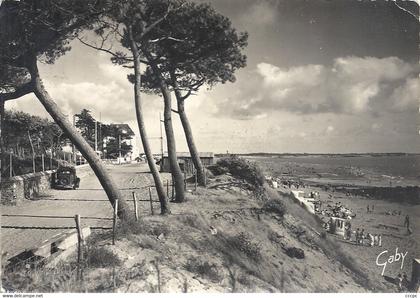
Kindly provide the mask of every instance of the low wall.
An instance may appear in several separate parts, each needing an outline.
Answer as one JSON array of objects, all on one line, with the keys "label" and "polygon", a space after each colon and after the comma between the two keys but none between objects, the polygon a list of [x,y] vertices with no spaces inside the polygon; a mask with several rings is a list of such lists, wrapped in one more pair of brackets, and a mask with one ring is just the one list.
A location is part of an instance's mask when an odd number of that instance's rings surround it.
[{"label": "low wall", "polygon": [[[46,171],[44,172],[33,173],[4,179],[2,179],[1,186],[1,204],[6,205],[16,205],[26,199],[30,200],[35,199],[44,193],[51,189],[51,175],[56,171]],[[84,165],[76,166],[77,176],[82,178],[93,173],[93,172],[88,164]]]},{"label": "low wall", "polygon": [[47,190],[51,189],[51,176],[54,171],[48,171],[44,172],[34,173],[8,178],[6,179],[2,179],[1,186],[1,204],[15,205],[24,200],[25,199],[31,199],[35,198]]}]

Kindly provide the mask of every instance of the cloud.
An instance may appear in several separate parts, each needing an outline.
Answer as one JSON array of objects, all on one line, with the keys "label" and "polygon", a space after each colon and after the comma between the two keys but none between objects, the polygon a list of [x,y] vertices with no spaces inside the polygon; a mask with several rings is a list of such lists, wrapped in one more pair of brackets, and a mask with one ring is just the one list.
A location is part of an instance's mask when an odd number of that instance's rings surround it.
[{"label": "cloud", "polygon": [[121,86],[127,88],[131,88],[132,84],[128,81],[127,76],[127,75],[131,73],[131,71],[122,67],[123,66],[117,66],[110,63],[102,63],[104,64],[99,64],[98,66],[101,72],[105,77],[113,82],[115,82]]},{"label": "cloud", "polygon": [[335,129],[333,126],[329,125],[326,129],[326,133],[329,134],[331,134]]},{"label": "cloud", "polygon": [[253,119],[274,110],[284,110],[299,114],[334,113],[339,114],[358,114],[369,113],[373,115],[385,112],[403,112],[411,110],[419,104],[418,99],[420,84],[417,78],[418,67],[409,64],[396,57],[379,58],[369,57],[351,57],[336,58],[330,66],[312,64],[287,68],[283,68],[267,63],[259,63],[254,73],[254,83],[242,86],[241,91],[232,98],[221,102],[219,112],[241,119]]},{"label": "cloud", "polygon": [[77,113],[84,108],[91,110],[95,118],[99,118],[99,113],[102,113],[102,119],[107,119],[113,121],[126,121],[133,118],[131,97],[128,96],[126,89],[122,87],[114,81],[102,84],[87,82],[74,83],[70,84],[66,83],[53,84],[46,82],[46,88],[60,107],[62,111],[68,114],[72,114]]},{"label": "cloud", "polygon": [[414,111],[420,108],[420,83],[419,78],[410,78],[405,81],[404,85],[397,87],[393,92],[391,96],[392,106],[393,109],[399,111],[404,111],[408,107]]},{"label": "cloud", "polygon": [[248,10],[241,16],[240,21],[241,23],[248,24],[251,22],[258,26],[265,26],[274,24],[276,21],[277,13],[273,6],[269,2],[265,1],[259,1],[248,8]]}]

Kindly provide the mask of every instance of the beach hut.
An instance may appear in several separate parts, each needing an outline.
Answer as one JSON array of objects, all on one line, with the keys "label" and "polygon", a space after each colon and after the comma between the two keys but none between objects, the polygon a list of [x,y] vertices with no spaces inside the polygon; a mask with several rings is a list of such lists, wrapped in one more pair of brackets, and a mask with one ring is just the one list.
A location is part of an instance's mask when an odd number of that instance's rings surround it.
[{"label": "beach hut", "polygon": [[311,214],[315,214],[316,212],[319,208],[319,200],[309,197],[307,197],[304,191],[291,191],[291,193],[294,199]]},{"label": "beach hut", "polygon": [[342,218],[336,217],[330,217],[329,223],[329,227],[328,232],[332,234],[343,236],[344,236],[346,223],[348,220]]},{"label": "beach hut", "polygon": [[[180,165],[181,171],[185,172],[188,174],[192,174],[194,170],[194,165],[191,156],[189,152],[177,152],[177,157],[179,165]],[[214,154],[211,152],[199,152],[199,156],[202,163],[204,167],[214,164]],[[169,161],[168,154],[169,153],[165,152],[161,161],[160,162],[160,171],[163,172],[170,172],[170,165]]]}]

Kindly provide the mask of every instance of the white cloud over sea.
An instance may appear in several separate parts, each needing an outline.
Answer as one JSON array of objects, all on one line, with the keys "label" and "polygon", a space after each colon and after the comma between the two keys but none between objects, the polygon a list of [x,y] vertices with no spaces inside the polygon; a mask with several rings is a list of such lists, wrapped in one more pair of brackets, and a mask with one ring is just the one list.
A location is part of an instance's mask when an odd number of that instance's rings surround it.
[{"label": "white cloud over sea", "polygon": [[334,59],[332,65],[314,65],[314,64],[284,68],[268,63],[259,63],[254,71],[253,84],[244,84],[232,99],[223,101],[220,105],[219,113],[242,119],[252,119],[273,111],[283,110],[298,114],[316,114],[323,113],[354,114],[369,113],[373,115],[388,112],[399,112],[416,111],[419,104],[420,84],[418,77],[418,66],[411,65],[396,57],[378,58],[349,56]]}]

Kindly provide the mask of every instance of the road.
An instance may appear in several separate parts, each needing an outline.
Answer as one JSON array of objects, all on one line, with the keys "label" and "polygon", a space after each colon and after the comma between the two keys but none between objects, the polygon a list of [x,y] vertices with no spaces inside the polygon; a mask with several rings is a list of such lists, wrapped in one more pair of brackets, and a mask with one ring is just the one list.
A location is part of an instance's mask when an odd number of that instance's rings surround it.
[{"label": "road", "polygon": [[[88,171],[86,175],[82,176],[79,190],[50,190],[46,195],[35,201],[26,200],[18,206],[1,206],[1,244],[2,254],[7,252],[9,258],[25,250],[38,245],[57,234],[68,231],[75,226],[74,216],[80,213],[82,226],[98,227],[111,227],[113,210],[98,180],[92,171]],[[118,165],[111,165],[107,167],[123,194],[124,198],[128,204],[132,209],[132,192],[136,191],[138,199],[148,199],[148,186],[154,183],[147,164],[142,164]],[[150,206],[148,202],[140,202],[139,207],[140,213],[150,214]],[[66,216],[71,218],[61,218],[29,217],[32,216]],[[164,175],[161,179],[168,179],[169,175]],[[159,209],[159,204],[155,202],[155,209]],[[154,200],[158,200],[153,189]],[[105,219],[93,219],[88,217],[103,218]]]}]

